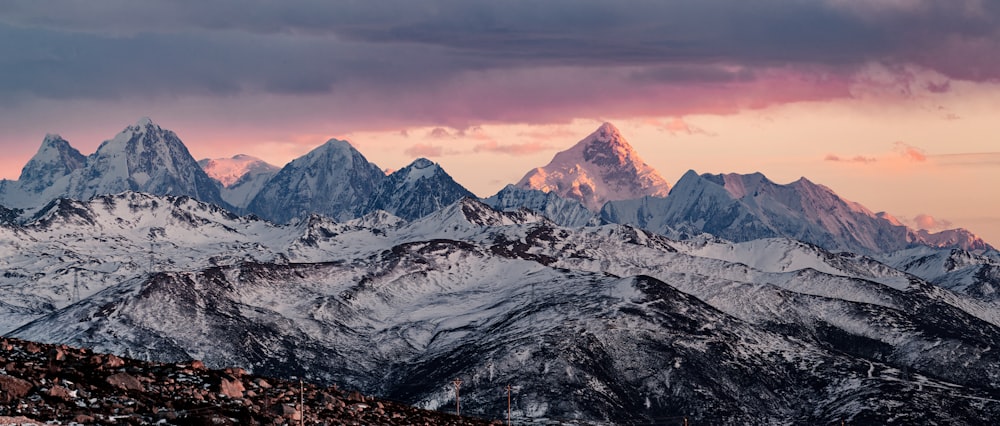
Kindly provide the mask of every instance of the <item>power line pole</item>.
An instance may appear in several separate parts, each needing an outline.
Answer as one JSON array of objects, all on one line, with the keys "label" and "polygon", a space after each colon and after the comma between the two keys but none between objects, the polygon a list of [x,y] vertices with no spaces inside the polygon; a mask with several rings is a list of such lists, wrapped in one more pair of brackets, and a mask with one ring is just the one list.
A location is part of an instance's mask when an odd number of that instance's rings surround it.
[{"label": "power line pole", "polygon": [[460,387],[462,383],[462,379],[457,378],[453,380],[453,384],[455,388],[456,406],[456,415],[460,416],[460,398],[459,393]]},{"label": "power line pole", "polygon": [[304,425],[305,410],[304,401],[304,384],[302,379],[300,379],[300,418],[299,425],[302,426]]},{"label": "power line pole", "polygon": [[508,402],[508,417],[507,422],[508,426],[512,425],[511,424],[511,392],[512,388],[510,384],[507,384],[505,389],[507,390]]}]

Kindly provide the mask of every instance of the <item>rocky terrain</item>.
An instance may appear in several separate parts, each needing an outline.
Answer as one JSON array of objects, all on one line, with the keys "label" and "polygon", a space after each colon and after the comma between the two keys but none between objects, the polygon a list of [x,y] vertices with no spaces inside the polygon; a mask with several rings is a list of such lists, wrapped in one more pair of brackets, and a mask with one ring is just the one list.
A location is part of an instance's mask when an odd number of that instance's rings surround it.
[{"label": "rocky terrain", "polygon": [[[240,368],[210,370],[200,361],[177,363],[160,363],[144,362],[62,345],[49,345],[9,338],[0,338],[0,424],[76,424],[269,425],[298,424],[304,412],[304,424],[360,425],[486,425],[488,421],[419,409],[395,402],[376,400],[354,391],[346,392],[335,387],[321,387],[314,384],[250,375]],[[300,410],[300,397],[306,409]]]}]

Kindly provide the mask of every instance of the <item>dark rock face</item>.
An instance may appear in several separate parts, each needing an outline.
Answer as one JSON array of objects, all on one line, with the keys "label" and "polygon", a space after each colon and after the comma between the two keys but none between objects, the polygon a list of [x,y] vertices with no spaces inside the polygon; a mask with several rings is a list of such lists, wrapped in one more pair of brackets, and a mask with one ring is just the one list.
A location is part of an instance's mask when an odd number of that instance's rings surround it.
[{"label": "dark rock face", "polygon": [[[335,387],[322,387],[312,384],[247,375],[242,369],[209,370],[199,361],[170,364],[142,362],[65,346],[44,345],[20,340],[3,338],[0,342],[0,360],[5,365],[0,376],[0,424],[78,423],[87,424],[151,424],[163,421],[172,424],[262,425],[283,424],[301,419],[308,424],[431,425],[486,425],[486,421],[421,410],[394,402],[378,401],[355,392],[348,395]],[[304,401],[304,409],[298,403]]]},{"label": "dark rock face", "polygon": [[[123,191],[134,191],[160,195],[188,196],[204,202],[226,207],[230,206],[222,199],[216,183],[207,175],[174,132],[164,129],[146,119],[128,128],[113,139],[104,143],[88,158],[82,179],[76,180],[71,186],[69,196],[84,200],[97,195],[116,193]],[[116,170],[115,163],[119,161],[118,156],[125,156],[127,170]],[[123,174],[122,181],[112,182],[107,180],[117,173]]]},{"label": "dark rock face", "polygon": [[408,166],[389,175],[380,185],[365,208],[364,213],[383,210],[406,220],[412,220],[426,216],[465,197],[475,197],[472,193],[456,182],[438,165],[421,157]]}]

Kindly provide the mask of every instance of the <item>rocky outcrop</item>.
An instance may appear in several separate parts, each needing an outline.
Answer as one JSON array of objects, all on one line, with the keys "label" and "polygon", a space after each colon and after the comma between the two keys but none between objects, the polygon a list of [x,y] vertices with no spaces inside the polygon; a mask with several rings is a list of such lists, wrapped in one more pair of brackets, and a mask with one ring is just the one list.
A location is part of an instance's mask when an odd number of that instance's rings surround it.
[{"label": "rocky outcrop", "polygon": [[490,422],[419,409],[393,402],[379,401],[356,392],[344,392],[335,387],[322,387],[312,384],[249,375],[241,368],[210,370],[200,361],[177,363],[148,363],[61,345],[47,345],[15,339],[0,338],[0,424],[78,423],[83,424],[150,424],[162,422],[169,424],[267,425],[303,421],[308,424],[451,425],[481,425]]}]

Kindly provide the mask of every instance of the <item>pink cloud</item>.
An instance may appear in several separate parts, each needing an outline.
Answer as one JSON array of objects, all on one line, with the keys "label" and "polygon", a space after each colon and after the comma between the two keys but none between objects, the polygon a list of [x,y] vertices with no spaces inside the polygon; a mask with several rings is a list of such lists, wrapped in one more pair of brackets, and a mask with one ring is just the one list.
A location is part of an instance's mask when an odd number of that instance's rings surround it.
[{"label": "pink cloud", "polygon": [[935,162],[943,166],[962,167],[995,167],[1000,166],[1000,152],[985,152],[981,153],[970,153],[948,154],[932,156]]},{"label": "pink cloud", "polygon": [[867,157],[860,155],[855,156],[850,158],[844,158],[834,154],[829,154],[823,159],[826,161],[836,162],[857,163],[866,164],[873,163],[878,161],[875,157]]},{"label": "pink cloud", "polygon": [[439,157],[445,155],[445,151],[443,147],[439,146],[418,143],[406,149],[404,153],[412,157]]},{"label": "pink cloud", "polygon": [[948,93],[951,89],[951,84],[950,80],[945,80],[941,82],[926,82],[925,86],[927,90],[933,93]]},{"label": "pink cloud", "polygon": [[689,123],[682,117],[675,117],[667,122],[663,122],[657,119],[651,118],[645,120],[645,123],[656,127],[673,135],[681,134],[714,136],[715,134],[707,131],[702,128]]},{"label": "pink cloud", "polygon": [[544,129],[518,132],[517,135],[521,137],[544,140],[561,139],[566,139],[575,137],[579,138],[579,133],[562,127],[549,127]]},{"label": "pink cloud", "polygon": [[906,160],[914,162],[927,162],[927,155],[922,149],[909,145],[903,142],[896,142],[894,145],[894,151],[901,155]]},{"label": "pink cloud", "polygon": [[527,155],[533,154],[551,149],[551,146],[538,142],[530,142],[519,144],[502,144],[492,140],[475,146],[473,150],[475,153],[486,152],[500,153],[514,156]]},{"label": "pink cloud", "polygon": [[441,127],[436,127],[428,133],[427,137],[433,139],[451,139],[455,137],[447,130]]}]

